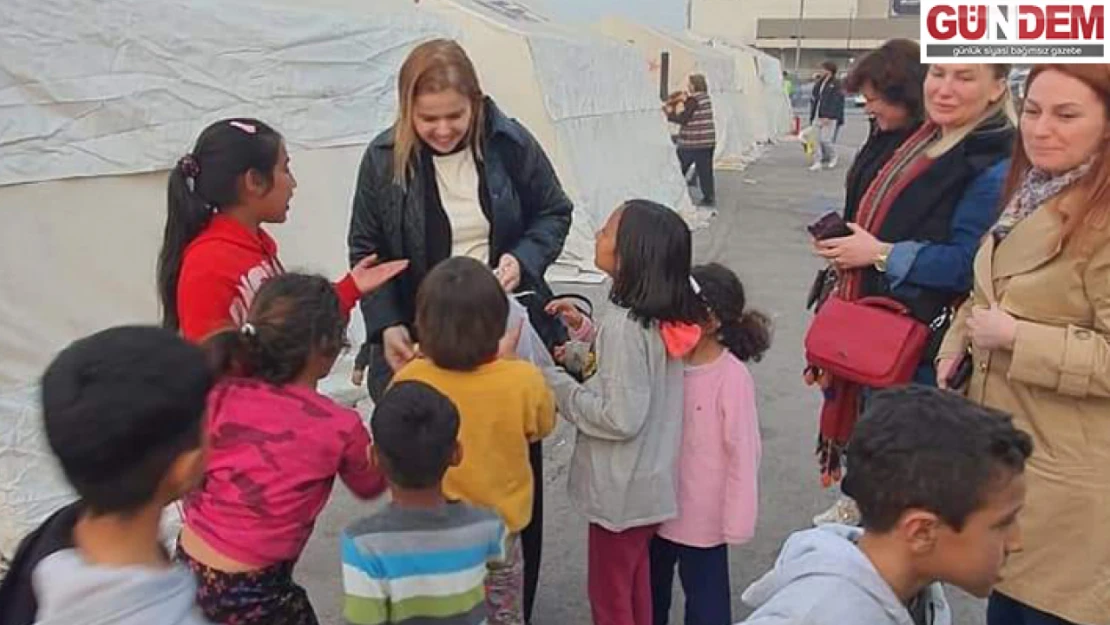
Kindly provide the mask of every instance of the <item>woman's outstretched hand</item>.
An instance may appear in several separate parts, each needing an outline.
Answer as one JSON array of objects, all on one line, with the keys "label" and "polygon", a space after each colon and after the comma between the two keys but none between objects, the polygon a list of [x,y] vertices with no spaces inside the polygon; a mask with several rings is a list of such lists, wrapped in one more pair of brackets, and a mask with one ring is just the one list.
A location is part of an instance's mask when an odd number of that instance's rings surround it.
[{"label": "woman's outstretched hand", "polygon": [[376,290],[405,270],[409,264],[409,260],[396,260],[378,264],[377,255],[371,255],[362,259],[351,269],[350,273],[360,293],[366,295]]},{"label": "woman's outstretched hand", "polygon": [[498,266],[493,272],[506,292],[512,292],[521,284],[521,268],[518,260],[510,254],[503,254],[500,259]]}]

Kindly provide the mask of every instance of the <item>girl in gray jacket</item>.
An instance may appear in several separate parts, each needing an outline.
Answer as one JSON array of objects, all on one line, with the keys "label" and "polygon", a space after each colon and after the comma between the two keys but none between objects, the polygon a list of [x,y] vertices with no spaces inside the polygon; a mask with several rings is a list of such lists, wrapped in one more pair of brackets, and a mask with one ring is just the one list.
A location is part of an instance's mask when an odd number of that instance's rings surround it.
[{"label": "girl in gray jacket", "polygon": [[691,233],[683,220],[671,209],[646,200],[630,200],[616,210],[596,239],[595,264],[613,278],[610,303],[593,333],[592,324],[567,301],[553,303],[548,312],[561,315],[574,334],[595,341],[599,372],[583,385],[558,368],[547,369],[544,374],[555,393],[559,411],[577,430],[575,448],[569,471],[568,486],[571,502],[590,520],[588,554],[588,589],[594,625],[652,625],[652,603],[649,558],[650,543],[661,523],[676,516],[676,463],[681,437],[683,409],[683,357],[697,343],[705,310],[691,284]]}]

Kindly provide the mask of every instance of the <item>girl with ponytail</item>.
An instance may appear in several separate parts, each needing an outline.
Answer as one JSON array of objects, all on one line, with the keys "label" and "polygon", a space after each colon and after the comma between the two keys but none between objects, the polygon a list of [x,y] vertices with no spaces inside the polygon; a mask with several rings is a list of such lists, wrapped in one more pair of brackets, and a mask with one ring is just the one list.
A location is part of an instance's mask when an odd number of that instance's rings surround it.
[{"label": "girl with ponytail", "polygon": [[674,571],[677,563],[686,598],[686,623],[700,625],[731,624],[728,545],[744,544],[753,537],[757,516],[759,468],[761,448],[754,382],[744,362],[759,360],[770,344],[770,321],[764,314],[747,309],[744,288],[734,273],[717,263],[694,267],[691,280],[708,313],[698,344],[686,358],[682,444],[678,466],[678,517],[662,525],[651,547],[654,625],[667,625],[670,612]]},{"label": "girl with ponytail", "polygon": [[224,377],[209,398],[206,430],[210,439],[207,470],[201,487],[186,499],[178,556],[193,571],[198,583],[197,603],[210,622],[240,625],[317,625],[316,616],[303,588],[293,582],[292,571],[331,492],[337,474],[356,497],[367,499],[380,495],[385,489],[384,477],[369,463],[369,435],[357,412],[338,405],[315,390],[317,381],[327,375],[345,346],[346,314],[334,287],[323,277],[287,273],[268,280],[259,290],[241,326],[212,335],[204,345],[216,370]]},{"label": "girl with ponytail", "polygon": [[[283,273],[275,242],[261,225],[285,222],[296,183],[282,136],[263,122],[253,119],[225,119],[208,126],[199,136],[193,151],[180,159],[169,175],[167,220],[158,265],[158,288],[165,327],[178,331],[189,340],[198,342],[217,330],[242,324],[255,294],[264,281]],[[405,260],[377,265],[374,257],[369,256],[358,262],[347,276],[335,285],[343,310],[348,313],[361,296],[373,291],[405,268]]]}]

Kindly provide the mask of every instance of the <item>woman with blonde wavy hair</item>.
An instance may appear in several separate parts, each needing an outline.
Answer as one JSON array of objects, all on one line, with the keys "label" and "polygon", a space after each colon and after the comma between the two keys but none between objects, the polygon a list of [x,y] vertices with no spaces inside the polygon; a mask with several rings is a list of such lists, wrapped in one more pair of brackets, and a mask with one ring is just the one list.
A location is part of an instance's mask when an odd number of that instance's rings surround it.
[{"label": "woman with blonde wavy hair", "polygon": [[1110,462],[1110,162],[1107,146],[1110,138],[1110,64],[1055,64],[1035,66],[1028,76],[1017,144],[1005,192],[1005,210],[983,241],[974,262],[974,295],[961,309],[938,354],[937,374],[944,386],[956,386],[976,402],[1013,414],[1016,425],[1034,437],[1035,449],[1025,471],[1027,486],[1026,507],[1018,517],[1023,533],[1023,550],[1010,555],[988,609],[989,625],[1098,624],[1110,622],[1110,484],[1104,473]]},{"label": "woman with blonde wavy hair", "polygon": [[[572,203],[564,192],[551,163],[537,140],[521,123],[505,115],[481,89],[476,70],[463,48],[453,40],[437,39],[418,45],[403,62],[398,83],[398,116],[395,124],[372,141],[362,159],[355,190],[348,242],[351,262],[375,253],[381,260],[408,259],[409,269],[391,283],[361,301],[370,348],[368,385],[372,396],[379,398],[395,372],[415,357],[415,301],[420,282],[435,265],[450,257],[467,256],[489,264],[508,293],[516,292],[529,311],[530,320],[549,350],[566,341],[566,330],[559,320],[543,312],[553,293],[544,278],[547,268],[561,253],[571,223]],[[523,602],[525,615],[530,614],[539,572],[542,522],[542,450],[538,442],[531,447],[534,499],[531,524],[522,532],[525,584]]]}]

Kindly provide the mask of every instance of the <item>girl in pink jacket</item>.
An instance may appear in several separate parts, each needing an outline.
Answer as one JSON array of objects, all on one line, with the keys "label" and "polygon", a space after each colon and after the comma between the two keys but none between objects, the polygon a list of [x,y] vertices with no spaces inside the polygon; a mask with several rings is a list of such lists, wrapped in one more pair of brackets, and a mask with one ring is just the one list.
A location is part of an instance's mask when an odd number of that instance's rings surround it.
[{"label": "girl in pink jacket", "polygon": [[753,538],[758,506],[758,472],[761,448],[754,384],[744,361],[758,360],[770,345],[770,324],[768,318],[759,312],[747,310],[743,286],[734,273],[717,263],[693,268],[694,285],[710,313],[697,346],[686,358],[684,385],[685,400],[682,441],[678,470],[678,517],[662,525],[652,545],[652,561],[654,625],[667,625],[670,611],[675,564],[687,599],[685,625],[730,625],[731,619],[728,544],[742,544]]}]

